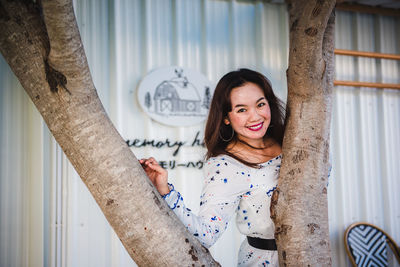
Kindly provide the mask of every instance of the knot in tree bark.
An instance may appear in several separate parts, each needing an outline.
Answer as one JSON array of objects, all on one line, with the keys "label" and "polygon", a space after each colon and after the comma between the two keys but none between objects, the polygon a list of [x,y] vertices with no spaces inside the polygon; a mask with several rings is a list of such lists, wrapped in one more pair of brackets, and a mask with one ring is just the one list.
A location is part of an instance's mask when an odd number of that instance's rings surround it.
[{"label": "knot in tree bark", "polygon": [[56,70],[50,66],[47,60],[46,59],[44,63],[45,67],[46,79],[50,87],[51,92],[56,93],[58,92],[58,86],[60,86],[63,88],[71,95],[71,92],[66,88],[67,80],[66,76],[62,73]]}]

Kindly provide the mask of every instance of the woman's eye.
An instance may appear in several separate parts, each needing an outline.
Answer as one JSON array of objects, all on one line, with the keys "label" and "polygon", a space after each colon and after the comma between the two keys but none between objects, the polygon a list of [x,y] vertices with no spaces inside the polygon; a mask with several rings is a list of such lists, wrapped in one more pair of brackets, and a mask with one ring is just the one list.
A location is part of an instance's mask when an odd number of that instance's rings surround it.
[{"label": "woman's eye", "polygon": [[264,102],[262,102],[258,104],[258,107],[262,107],[266,105]]},{"label": "woman's eye", "polygon": [[239,113],[247,111],[243,108],[239,109],[237,112]]}]

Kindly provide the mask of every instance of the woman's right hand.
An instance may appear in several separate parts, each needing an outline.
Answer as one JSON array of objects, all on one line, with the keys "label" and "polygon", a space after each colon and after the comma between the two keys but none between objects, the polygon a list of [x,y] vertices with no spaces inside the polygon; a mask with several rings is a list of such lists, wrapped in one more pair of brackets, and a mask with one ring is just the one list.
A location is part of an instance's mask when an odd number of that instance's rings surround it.
[{"label": "woman's right hand", "polygon": [[169,193],[170,191],[168,184],[168,172],[160,166],[156,160],[152,157],[151,157],[147,159],[140,159],[139,161],[147,175],[153,184],[161,195],[165,195]]}]

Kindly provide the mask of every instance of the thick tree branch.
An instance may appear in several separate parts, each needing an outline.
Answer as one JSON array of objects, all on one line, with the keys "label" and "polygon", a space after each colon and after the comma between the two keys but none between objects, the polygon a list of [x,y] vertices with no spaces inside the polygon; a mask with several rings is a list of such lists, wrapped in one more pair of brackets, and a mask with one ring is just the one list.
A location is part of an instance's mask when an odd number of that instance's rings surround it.
[{"label": "thick tree branch", "polygon": [[58,143],[86,185],[130,255],[139,266],[202,266],[218,266],[208,252],[184,227],[165,203],[147,178],[136,158],[113,126],[100,102],[92,81],[75,21],[71,1],[44,1],[45,27],[39,9],[25,1],[14,1],[0,0],[0,51],[40,112]]},{"label": "thick tree branch", "polygon": [[291,47],[289,53],[287,116],[285,134],[283,145],[283,157],[278,186],[272,197],[271,214],[276,226],[275,236],[277,241],[280,266],[331,266],[328,221],[327,184],[327,178],[329,166],[329,137],[333,80],[334,13],[332,13],[335,1],[316,1],[296,0],[291,2],[290,17],[291,24],[290,37]]}]

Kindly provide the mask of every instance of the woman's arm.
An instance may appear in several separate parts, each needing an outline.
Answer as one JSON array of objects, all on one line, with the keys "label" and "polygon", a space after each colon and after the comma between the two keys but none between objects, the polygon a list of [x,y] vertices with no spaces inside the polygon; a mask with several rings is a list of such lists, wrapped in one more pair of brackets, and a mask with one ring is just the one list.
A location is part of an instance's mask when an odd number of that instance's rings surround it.
[{"label": "woman's arm", "polygon": [[[227,179],[233,180],[230,174],[223,171],[225,164],[221,169],[221,163],[217,160],[207,161],[205,170],[207,175],[205,181],[201,197],[200,208],[199,215],[194,214],[190,209],[185,206],[183,198],[179,192],[174,189],[172,185],[169,189],[169,193],[163,196],[169,206],[174,212],[186,227],[205,247],[209,247],[213,245],[225,230],[232,216],[235,212],[238,206],[240,199],[240,195],[235,193],[232,187],[234,183],[227,183]],[[153,162],[150,169],[154,169],[155,162]],[[157,177],[155,180],[162,179]],[[160,173],[159,169],[156,173]],[[153,181],[154,178],[149,178]]]}]

